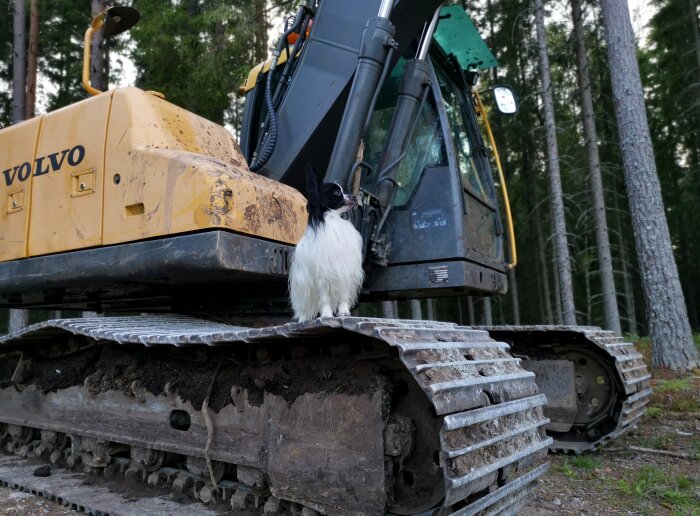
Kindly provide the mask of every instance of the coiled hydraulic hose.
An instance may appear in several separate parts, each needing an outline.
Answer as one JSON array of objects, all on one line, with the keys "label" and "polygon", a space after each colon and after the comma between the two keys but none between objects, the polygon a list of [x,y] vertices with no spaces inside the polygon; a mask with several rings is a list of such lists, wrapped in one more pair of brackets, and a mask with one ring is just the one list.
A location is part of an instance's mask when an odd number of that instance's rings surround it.
[{"label": "coiled hydraulic hose", "polygon": [[272,79],[278,63],[282,50],[286,46],[288,36],[302,27],[306,18],[306,8],[302,5],[297,14],[294,24],[282,34],[274,51],[266,80],[264,96],[264,100],[268,113],[267,117],[268,127],[266,134],[262,137],[262,141],[258,151],[249,166],[250,170],[255,172],[262,168],[272,155],[276,146],[278,134],[278,120],[272,90]]}]

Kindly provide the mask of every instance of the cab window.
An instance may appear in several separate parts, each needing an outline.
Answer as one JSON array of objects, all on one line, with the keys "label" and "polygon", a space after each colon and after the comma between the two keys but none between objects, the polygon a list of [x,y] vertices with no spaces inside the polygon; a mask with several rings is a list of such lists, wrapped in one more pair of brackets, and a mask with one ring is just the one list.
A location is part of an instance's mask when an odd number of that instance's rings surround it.
[{"label": "cab window", "polygon": [[[438,114],[433,96],[429,94],[423,105],[405,155],[396,170],[396,179],[398,184],[393,203],[395,207],[405,206],[412,196],[426,168],[447,165],[445,144]],[[365,188],[372,189],[380,171],[376,170],[390,126],[396,105],[398,89],[406,60],[401,59],[387,78],[381,91],[369,124],[368,132],[365,137],[365,149],[364,158],[373,168],[373,172],[364,181]]]},{"label": "cab window", "polygon": [[474,111],[473,101],[441,67],[435,67],[453,142],[457,164],[465,186],[472,195],[489,204],[493,202],[495,196],[489,175],[490,171],[487,160],[484,156],[482,139]]}]

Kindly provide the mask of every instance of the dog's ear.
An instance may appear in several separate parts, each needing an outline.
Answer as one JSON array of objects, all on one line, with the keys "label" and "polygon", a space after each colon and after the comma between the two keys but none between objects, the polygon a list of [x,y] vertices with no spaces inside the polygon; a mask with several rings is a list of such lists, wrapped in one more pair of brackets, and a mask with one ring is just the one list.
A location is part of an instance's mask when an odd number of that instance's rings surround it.
[{"label": "dog's ear", "polygon": [[309,216],[309,223],[312,224],[320,219],[320,185],[322,182],[311,163],[307,163],[304,168],[306,177],[307,195],[307,209]]},{"label": "dog's ear", "polygon": [[318,200],[320,195],[320,190],[319,186],[320,184],[318,175],[314,168],[311,164],[307,163],[304,168],[305,172],[307,191],[307,198],[310,202]]}]

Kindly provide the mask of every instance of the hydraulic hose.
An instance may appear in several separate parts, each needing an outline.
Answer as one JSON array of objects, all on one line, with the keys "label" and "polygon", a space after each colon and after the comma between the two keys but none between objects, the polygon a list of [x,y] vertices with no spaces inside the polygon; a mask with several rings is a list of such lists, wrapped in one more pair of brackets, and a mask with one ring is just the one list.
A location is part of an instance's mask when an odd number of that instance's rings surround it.
[{"label": "hydraulic hose", "polygon": [[299,29],[302,25],[305,18],[305,6],[300,7],[294,24],[282,34],[274,51],[266,80],[264,96],[264,101],[268,111],[267,118],[268,116],[266,127],[269,123],[268,131],[262,136],[259,150],[256,154],[255,158],[249,166],[250,170],[255,172],[262,168],[272,155],[276,146],[278,134],[278,120],[272,90],[272,79],[278,63],[282,50],[285,46],[289,35]]}]

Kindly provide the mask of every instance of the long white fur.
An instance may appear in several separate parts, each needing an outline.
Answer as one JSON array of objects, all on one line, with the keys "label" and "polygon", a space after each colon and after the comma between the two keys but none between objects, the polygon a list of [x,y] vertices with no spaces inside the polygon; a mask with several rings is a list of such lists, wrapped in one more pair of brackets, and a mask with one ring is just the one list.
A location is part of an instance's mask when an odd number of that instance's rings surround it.
[{"label": "long white fur", "polygon": [[357,300],[364,276],[362,265],[362,239],[360,234],[350,222],[342,218],[340,214],[344,209],[326,211],[323,222],[315,230],[309,226],[298,243],[292,258],[289,278],[290,298],[295,317],[301,322],[313,319],[320,313],[320,317],[343,316],[350,315],[350,309]]}]

